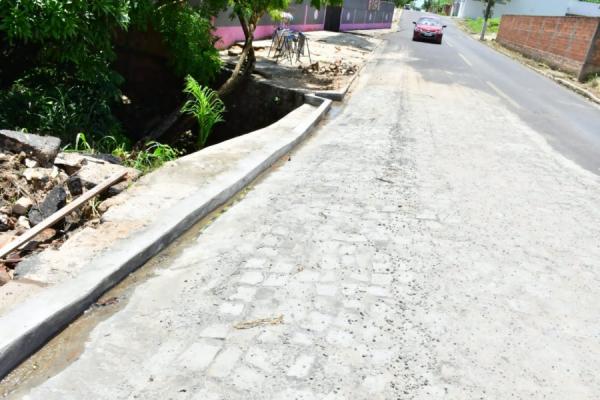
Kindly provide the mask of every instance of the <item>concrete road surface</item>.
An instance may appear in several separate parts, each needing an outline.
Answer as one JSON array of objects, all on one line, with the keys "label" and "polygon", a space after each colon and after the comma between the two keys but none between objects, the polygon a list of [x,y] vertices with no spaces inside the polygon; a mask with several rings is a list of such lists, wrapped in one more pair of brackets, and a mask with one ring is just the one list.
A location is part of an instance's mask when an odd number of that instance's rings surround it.
[{"label": "concrete road surface", "polygon": [[[411,42],[413,12],[403,15],[399,32],[391,34],[362,74],[349,98],[293,156],[259,183],[245,197],[194,238],[175,256],[162,258],[156,275],[136,287],[119,310],[93,328],[78,359],[44,381],[23,388],[19,396],[29,399],[349,399],[599,399],[600,388],[600,180],[598,176],[600,113],[595,106],[449,27],[444,45]],[[234,329],[237,323],[268,319],[249,329]]]}]

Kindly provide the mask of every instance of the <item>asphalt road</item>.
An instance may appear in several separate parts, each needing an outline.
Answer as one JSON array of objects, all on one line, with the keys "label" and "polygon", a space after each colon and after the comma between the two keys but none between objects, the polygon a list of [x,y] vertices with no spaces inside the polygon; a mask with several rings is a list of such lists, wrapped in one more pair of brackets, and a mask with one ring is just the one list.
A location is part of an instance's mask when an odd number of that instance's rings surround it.
[{"label": "asphalt road", "polygon": [[[397,41],[398,48],[404,48],[416,58],[410,65],[420,71],[424,78],[430,81],[445,84],[459,84],[489,93],[501,99],[503,104],[517,114],[527,124],[546,139],[550,145],[583,167],[600,175],[600,107],[580,96],[498,52],[483,45],[465,34],[448,18],[444,18],[448,26],[445,32],[445,42],[438,48],[423,42],[412,46],[405,46],[405,40]],[[420,12],[408,11],[403,14],[400,30],[402,39],[407,39],[412,33],[412,21],[425,14]],[[463,110],[466,114],[472,110]]]},{"label": "asphalt road", "polygon": [[[583,150],[568,145],[567,136],[577,136],[575,126],[594,125],[594,109],[583,100],[449,28],[444,46],[410,42],[410,13],[401,20],[401,31],[390,35],[361,74],[350,95],[291,157],[249,190],[245,197],[203,230],[193,232],[177,248],[154,259],[151,271],[132,289],[119,294],[120,302],[85,333],[76,330],[65,340],[76,344],[55,350],[78,355],[60,368],[38,372],[43,379],[23,384],[17,398],[34,399],[316,399],[320,400],[435,399],[597,399],[600,392],[600,177],[583,167]],[[559,116],[567,117],[566,109],[577,109],[566,135],[549,143]],[[236,329],[244,321],[248,329]]]}]

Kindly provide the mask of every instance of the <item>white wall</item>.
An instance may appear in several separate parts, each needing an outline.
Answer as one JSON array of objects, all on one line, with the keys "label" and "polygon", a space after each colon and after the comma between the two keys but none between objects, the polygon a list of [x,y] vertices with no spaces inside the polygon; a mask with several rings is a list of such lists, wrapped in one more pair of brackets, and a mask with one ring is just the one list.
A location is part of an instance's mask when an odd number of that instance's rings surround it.
[{"label": "white wall", "polygon": [[[560,16],[564,16],[568,7],[572,0],[513,0],[502,5],[499,1],[494,8],[494,17],[499,17],[505,14],[528,15]],[[480,0],[464,0],[459,11],[458,17],[465,18],[477,18],[483,16],[484,3]]]},{"label": "white wall", "polygon": [[567,11],[568,15],[577,15],[595,17],[600,17],[600,4],[584,2],[580,1],[573,0],[568,4]]}]

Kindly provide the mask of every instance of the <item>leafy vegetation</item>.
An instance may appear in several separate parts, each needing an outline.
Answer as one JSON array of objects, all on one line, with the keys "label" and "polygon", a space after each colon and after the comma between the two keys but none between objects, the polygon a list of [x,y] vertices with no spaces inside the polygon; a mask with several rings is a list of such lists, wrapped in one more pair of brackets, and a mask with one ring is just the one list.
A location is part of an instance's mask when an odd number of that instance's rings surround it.
[{"label": "leafy vegetation", "polygon": [[99,141],[95,142],[90,139],[83,133],[78,133],[75,138],[74,142],[65,146],[62,151],[89,154],[111,154],[121,160],[124,165],[132,167],[146,173],[161,166],[166,162],[176,159],[180,154],[180,152],[168,145],[153,141],[147,142],[142,149],[132,151],[128,150],[128,143],[112,136],[104,136]]},{"label": "leafy vegetation", "polygon": [[438,13],[442,13],[444,9],[445,6],[452,4],[452,0],[425,0],[423,4],[423,8],[428,11]]},{"label": "leafy vegetation", "polygon": [[411,0],[394,0],[394,3],[397,8],[401,8],[408,4],[411,4],[415,1]]},{"label": "leafy vegetation", "polygon": [[124,164],[137,169],[145,173],[162,166],[166,162],[174,160],[179,156],[179,152],[168,145],[159,143],[155,141],[151,141],[146,144],[144,149],[132,153],[126,152],[121,152],[118,150],[113,151],[113,155],[118,156],[124,160]]},{"label": "leafy vegetation", "polygon": [[217,92],[207,87],[202,86],[192,77],[188,75],[186,81],[184,92],[188,94],[190,98],[184,105],[181,110],[182,113],[194,116],[198,122],[198,127],[197,148],[203,148],[215,124],[223,121],[222,115],[225,111],[225,107]]},{"label": "leafy vegetation", "polygon": [[145,29],[152,27],[161,33],[170,52],[174,71],[181,77],[190,74],[205,84],[214,78],[220,67],[218,53],[213,46],[210,19],[215,7],[224,7],[224,1],[214,0],[195,7],[178,0],[104,0],[82,1],[32,0],[0,0],[0,83],[0,127],[60,136],[67,143],[73,142],[77,133],[84,131],[92,142],[107,136],[124,141],[119,122],[114,116],[111,109],[121,98],[119,88],[123,79],[110,67],[116,56],[114,48],[114,35],[130,28]]},{"label": "leafy vegetation", "polygon": [[[475,19],[466,19],[465,24],[471,32],[475,33],[479,33],[483,30],[484,19],[482,17]],[[497,33],[499,28],[500,22],[500,18],[490,18],[488,21],[487,31],[494,33]]]}]

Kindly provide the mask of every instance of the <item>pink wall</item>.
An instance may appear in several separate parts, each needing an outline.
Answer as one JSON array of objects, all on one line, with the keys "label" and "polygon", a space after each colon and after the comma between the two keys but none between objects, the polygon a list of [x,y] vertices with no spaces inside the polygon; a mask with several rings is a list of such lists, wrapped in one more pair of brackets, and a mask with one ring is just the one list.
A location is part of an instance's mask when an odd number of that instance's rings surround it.
[{"label": "pink wall", "polygon": [[[226,27],[216,27],[214,35],[220,38],[215,45],[218,49],[223,49],[228,47],[237,42],[244,41],[244,34],[240,26],[230,26]],[[261,39],[270,38],[277,26],[275,25],[260,25],[256,27],[255,34],[255,39],[259,40]],[[303,32],[323,30],[324,26],[323,24],[305,24],[301,25],[291,25],[290,28],[297,31]]]},{"label": "pink wall", "polygon": [[381,23],[374,23],[352,24],[341,24],[340,27],[340,31],[364,30],[371,29],[387,29],[391,27],[391,23],[389,22],[385,22]]}]

